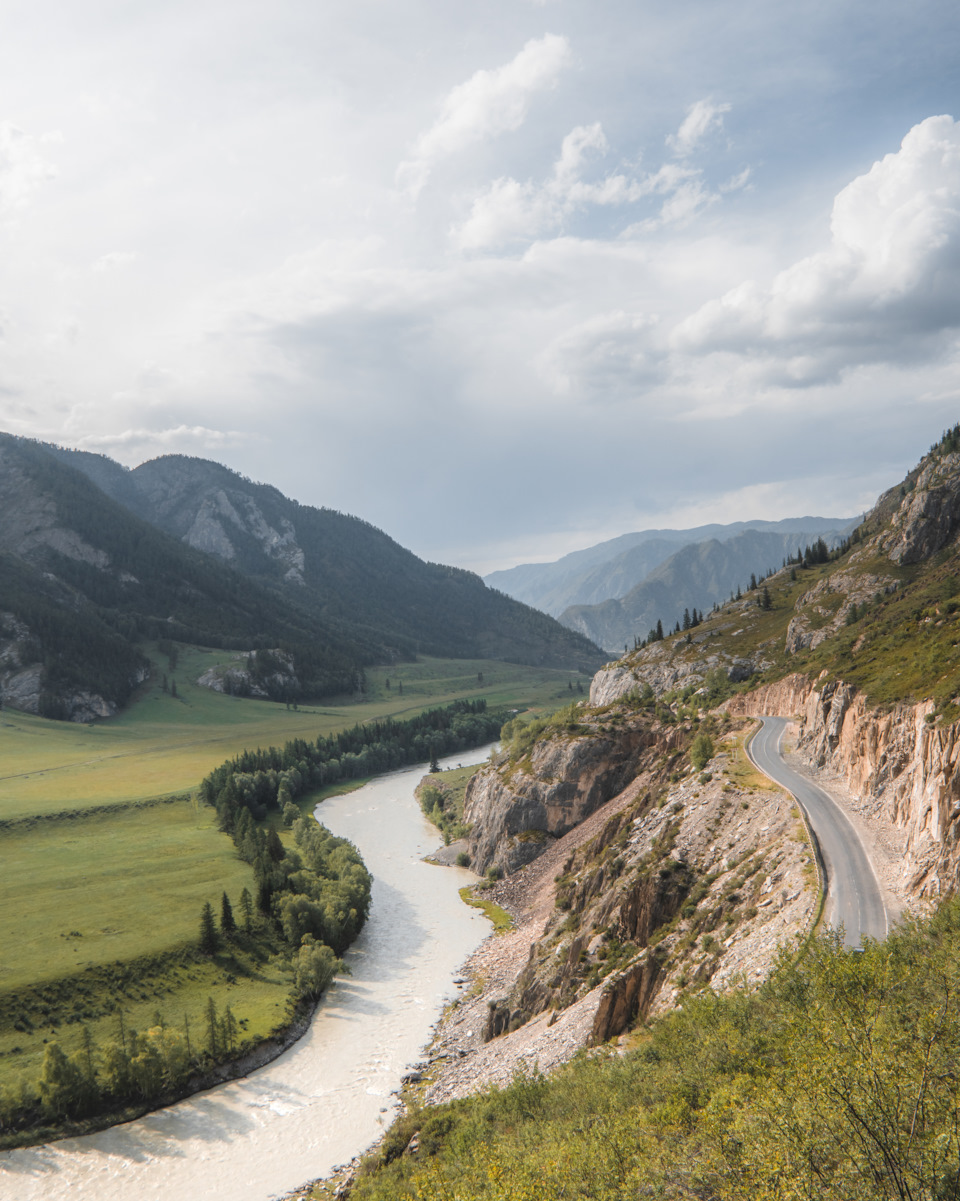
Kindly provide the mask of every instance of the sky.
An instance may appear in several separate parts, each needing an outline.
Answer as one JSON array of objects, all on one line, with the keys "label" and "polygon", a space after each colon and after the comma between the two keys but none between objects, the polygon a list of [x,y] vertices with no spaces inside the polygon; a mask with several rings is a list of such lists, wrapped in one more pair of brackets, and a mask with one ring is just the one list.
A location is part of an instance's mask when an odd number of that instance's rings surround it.
[{"label": "sky", "polygon": [[130,466],[169,452],[215,459],[300,501],[362,516],[425,558],[485,571],[557,556],[631,530],[800,515],[853,516],[899,479],[960,415],[960,10],[954,0],[797,0],[682,0],[670,6],[635,0],[324,0],[30,0],[0,0],[0,430],[106,454]]}]

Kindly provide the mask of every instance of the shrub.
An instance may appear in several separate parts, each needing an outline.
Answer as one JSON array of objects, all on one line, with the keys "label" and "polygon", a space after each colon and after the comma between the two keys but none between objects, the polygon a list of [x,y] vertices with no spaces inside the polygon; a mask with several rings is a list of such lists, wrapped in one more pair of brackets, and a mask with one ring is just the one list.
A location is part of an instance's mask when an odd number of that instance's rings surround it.
[{"label": "shrub", "polygon": [[691,763],[695,770],[702,771],[714,754],[714,745],[709,735],[705,731],[701,731],[693,741],[690,753]]}]

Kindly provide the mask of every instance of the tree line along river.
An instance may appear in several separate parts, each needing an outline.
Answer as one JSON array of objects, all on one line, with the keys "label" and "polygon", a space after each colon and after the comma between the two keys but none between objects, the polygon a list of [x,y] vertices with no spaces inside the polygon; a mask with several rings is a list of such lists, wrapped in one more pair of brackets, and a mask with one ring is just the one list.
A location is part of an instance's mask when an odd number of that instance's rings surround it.
[{"label": "tree line along river", "polygon": [[[426,769],[420,765],[377,778],[354,792],[325,800],[316,815],[333,833],[354,841],[373,876],[372,907],[366,927],[345,956],[351,974],[338,978],[322,1000],[309,1030],[299,1042],[263,1069],[123,1125],[86,1136],[0,1154],[0,1195],[23,1201],[130,1201],[182,1201],[182,1197],[202,1197],[209,1201],[268,1201],[328,1172],[367,1148],[395,1116],[395,1095],[407,1067],[418,1058],[445,1001],[454,994],[453,973],[490,930],[485,917],[461,903],[457,890],[476,877],[461,867],[440,868],[422,861],[439,843],[438,831],[423,819],[413,791]],[[483,762],[490,750],[486,747],[451,755],[441,766]]]}]

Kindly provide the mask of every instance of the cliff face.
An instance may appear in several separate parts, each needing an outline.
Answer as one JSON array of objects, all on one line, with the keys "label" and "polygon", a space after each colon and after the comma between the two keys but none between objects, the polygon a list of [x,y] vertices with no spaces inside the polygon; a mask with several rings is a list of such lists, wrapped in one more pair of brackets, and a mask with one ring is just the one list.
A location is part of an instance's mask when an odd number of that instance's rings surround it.
[{"label": "cliff face", "polygon": [[891,529],[883,541],[883,548],[893,562],[899,564],[917,563],[933,555],[951,541],[960,526],[960,453],[955,451],[926,464],[918,475],[912,492],[904,497],[894,518]]},{"label": "cliff face", "polygon": [[932,898],[956,887],[960,862],[960,729],[956,723],[939,726],[933,722],[933,702],[897,706],[886,712],[868,709],[862,696],[847,684],[831,683],[811,692],[804,707],[798,748],[818,766],[832,768],[867,808],[904,831],[905,851],[900,872],[900,886],[909,897]]},{"label": "cliff face", "polygon": [[869,707],[856,688],[841,681],[813,681],[799,673],[727,701],[723,709],[739,716],[767,715],[799,718],[797,751],[814,767],[832,772],[850,792],[867,819],[891,824],[902,834],[903,854],[899,867],[898,892],[909,898],[933,898],[956,887],[960,866],[960,723],[937,725],[933,720],[933,701],[898,705],[886,710]]},{"label": "cliff face", "polygon": [[571,847],[577,831],[550,848],[543,861],[529,866],[493,891],[506,903],[532,874],[552,891],[552,910],[537,909],[534,940],[518,974],[498,995],[489,999],[483,1036],[487,1041],[516,1030],[548,1010],[556,1015],[593,996],[589,1041],[600,1043],[620,1033],[636,1019],[671,1007],[685,988],[711,983],[718,988],[742,974],[755,981],[765,976],[780,945],[807,927],[815,909],[817,878],[803,828],[797,820],[792,800],[746,766],[741,749],[725,742],[701,774],[688,769],[683,756],[671,756],[642,772],[593,821],[605,815],[603,826],[587,840]]},{"label": "cliff face", "polygon": [[622,790],[644,767],[682,744],[686,734],[681,729],[661,727],[659,723],[638,722],[572,737],[564,734],[535,743],[530,758],[513,767],[506,763],[481,769],[470,781],[465,797],[464,820],[471,825],[470,852],[474,869],[483,874],[491,867],[508,874],[541,855],[549,846]]}]

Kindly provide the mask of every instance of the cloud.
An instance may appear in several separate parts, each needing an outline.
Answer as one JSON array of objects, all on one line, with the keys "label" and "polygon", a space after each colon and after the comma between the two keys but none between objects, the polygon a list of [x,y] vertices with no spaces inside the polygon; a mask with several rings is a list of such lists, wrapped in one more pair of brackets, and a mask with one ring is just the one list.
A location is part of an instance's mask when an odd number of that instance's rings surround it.
[{"label": "cloud", "polygon": [[457,153],[472,144],[518,129],[526,118],[530,100],[537,93],[554,87],[562,71],[572,60],[569,43],[565,37],[546,33],[542,38],[529,40],[511,62],[492,70],[479,70],[468,80],[452,89],[443,102],[438,120],[417,141],[412,159],[401,163],[397,173],[398,184],[414,196],[418,195],[428,179],[433,163],[442,158]]},{"label": "cloud", "polygon": [[76,439],[74,443],[80,449],[104,451],[114,454],[128,453],[138,455],[152,451],[162,453],[184,449],[200,449],[209,450],[236,446],[250,439],[251,435],[237,431],[212,429],[202,426],[189,426],[182,424],[178,427],[158,430],[142,429],[129,429],[110,434],[89,435]]},{"label": "cloud", "polygon": [[666,138],[666,143],[678,157],[684,157],[692,153],[707,134],[722,126],[724,114],[730,111],[730,104],[717,104],[705,99],[696,102],[689,110],[677,133]]},{"label": "cloud", "polygon": [[594,395],[601,395],[607,400],[617,400],[659,380],[661,376],[661,355],[653,344],[652,336],[658,326],[656,317],[620,310],[593,317],[562,334],[540,355],[539,368],[556,393],[567,394],[588,381]]},{"label": "cloud", "polygon": [[98,274],[110,272],[127,267],[137,260],[137,254],[132,252],[124,252],[116,251],[102,255],[93,263],[93,271]]},{"label": "cloud", "polygon": [[870,362],[910,362],[931,353],[931,343],[960,329],[960,125],[949,116],[932,116],[910,129],[897,152],[887,155],[835,196],[829,247],[782,270],[768,286],[747,280],[699,309],[676,328],[672,344],[679,353],[727,352],[739,356],[761,356],[767,381],[788,386],[816,384],[839,378],[847,368]]},{"label": "cloud", "polygon": [[[56,176],[56,168],[46,161],[38,147],[38,140],[9,122],[0,122],[0,216],[5,216],[25,207],[35,191],[44,182]],[[52,135],[39,141],[55,140]]]},{"label": "cloud", "polygon": [[571,216],[595,206],[627,206],[651,197],[664,197],[657,214],[627,228],[624,237],[638,236],[666,226],[683,224],[720,199],[720,192],[731,192],[745,185],[749,176],[749,167],[713,193],[704,183],[701,170],[687,163],[667,163],[646,175],[608,174],[592,181],[585,178],[591,158],[607,156],[610,148],[600,123],[576,127],[565,138],[550,176],[542,182],[520,181],[506,176],[496,180],[473,203],[468,218],[452,230],[454,243],[462,249],[473,250],[497,247],[561,230]]}]

